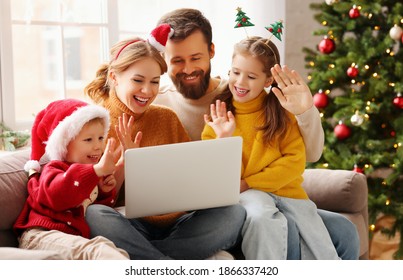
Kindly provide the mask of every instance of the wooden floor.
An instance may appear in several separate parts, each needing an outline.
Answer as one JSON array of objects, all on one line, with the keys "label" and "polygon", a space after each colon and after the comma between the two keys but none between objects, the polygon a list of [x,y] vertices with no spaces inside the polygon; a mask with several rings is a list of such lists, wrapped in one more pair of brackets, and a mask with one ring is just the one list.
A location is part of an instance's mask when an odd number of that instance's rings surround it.
[{"label": "wooden floor", "polygon": [[376,230],[373,235],[372,240],[370,240],[370,247],[369,258],[372,260],[394,260],[393,255],[398,249],[400,241],[400,234],[398,233],[393,237],[391,238],[384,234],[382,234],[380,230],[383,228],[391,228],[394,221],[394,217],[382,216],[377,221],[376,226]]}]

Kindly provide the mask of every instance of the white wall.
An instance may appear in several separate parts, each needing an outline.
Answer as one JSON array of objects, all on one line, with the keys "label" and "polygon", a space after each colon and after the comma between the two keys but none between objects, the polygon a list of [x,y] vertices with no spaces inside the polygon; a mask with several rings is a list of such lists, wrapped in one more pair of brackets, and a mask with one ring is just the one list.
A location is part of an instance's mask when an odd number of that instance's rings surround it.
[{"label": "white wall", "polygon": [[[234,44],[248,36],[255,36],[270,37],[271,33],[264,28],[279,20],[286,21],[285,16],[285,0],[233,0],[227,1],[213,1],[211,5],[215,7],[210,10],[205,12],[206,17],[210,19],[213,29],[213,41],[216,47],[216,58],[212,60],[212,74],[216,74],[226,76],[230,67],[231,58]],[[234,28],[237,11],[235,9],[240,6],[255,26],[242,28]],[[284,32],[281,41],[274,37],[271,38],[278,48],[280,53],[281,58],[284,58],[286,32]],[[217,59],[223,59],[224,64],[220,63]]]}]

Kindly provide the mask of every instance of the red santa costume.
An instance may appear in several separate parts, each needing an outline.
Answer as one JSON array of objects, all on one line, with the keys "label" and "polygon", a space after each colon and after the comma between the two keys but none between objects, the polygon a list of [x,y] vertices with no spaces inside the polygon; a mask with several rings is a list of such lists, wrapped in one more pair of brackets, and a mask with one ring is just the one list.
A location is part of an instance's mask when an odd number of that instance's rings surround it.
[{"label": "red santa costume", "polygon": [[[28,191],[28,197],[24,206],[14,225],[14,230],[20,236],[20,247],[28,249],[55,250],[62,254],[64,258],[73,259],[127,259],[127,253],[115,247],[113,243],[102,237],[89,240],[90,232],[89,227],[85,220],[85,209],[92,203],[101,203],[112,207],[116,194],[116,189],[104,194],[97,186],[100,179],[95,172],[93,164],[72,163],[65,160],[68,144],[78,135],[85,124],[96,118],[100,118],[103,122],[105,140],[109,129],[109,112],[101,106],[91,105],[81,101],[72,99],[65,99],[51,103],[37,115],[32,128],[31,141],[31,160],[26,163],[24,168],[30,175],[27,187]],[[40,173],[39,161],[45,153],[50,161],[45,165]]]}]

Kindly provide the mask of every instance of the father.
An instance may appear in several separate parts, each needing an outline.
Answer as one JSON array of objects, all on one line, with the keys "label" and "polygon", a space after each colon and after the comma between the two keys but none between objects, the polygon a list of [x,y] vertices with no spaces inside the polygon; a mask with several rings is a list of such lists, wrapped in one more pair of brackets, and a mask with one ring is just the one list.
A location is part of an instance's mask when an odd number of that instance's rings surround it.
[{"label": "father", "polygon": [[[212,40],[212,29],[210,23],[198,9],[177,9],[166,14],[160,18],[158,24],[169,23],[174,30],[174,34],[167,42],[164,55],[168,66],[168,74],[174,84],[160,88],[160,93],[154,103],[168,106],[175,111],[193,140],[200,140],[204,122],[203,114],[207,113],[212,99],[226,87],[227,81],[218,77],[211,77],[211,60],[214,56],[215,52]],[[313,105],[312,95],[305,83],[298,94],[289,95],[284,88],[282,94],[276,94],[282,106],[296,116],[306,147],[306,157],[308,161],[313,162],[319,159],[323,149],[324,135],[318,110]],[[325,223],[340,258],[345,259],[358,259],[359,251],[359,240],[355,226],[346,218],[336,213],[318,209],[319,214]],[[289,220],[288,231],[288,259],[300,259],[299,233],[294,223]],[[286,67],[277,67],[275,72],[282,80],[298,74],[291,71]]]}]

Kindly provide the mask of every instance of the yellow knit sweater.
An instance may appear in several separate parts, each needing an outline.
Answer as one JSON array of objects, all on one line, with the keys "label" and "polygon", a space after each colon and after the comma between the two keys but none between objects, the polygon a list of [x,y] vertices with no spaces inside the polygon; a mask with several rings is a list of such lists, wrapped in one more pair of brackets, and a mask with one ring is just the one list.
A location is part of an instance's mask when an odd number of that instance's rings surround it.
[{"label": "yellow knit sweater", "polygon": [[[305,150],[304,143],[294,116],[289,114],[291,121],[284,136],[277,142],[269,146],[264,144],[262,139],[263,131],[255,129],[262,124],[262,119],[264,113],[261,107],[266,92],[262,92],[257,98],[245,103],[241,103],[234,101],[236,128],[233,136],[241,136],[243,140],[242,165],[241,178],[245,180],[250,188],[256,189],[275,194],[279,196],[300,199],[307,199],[308,197],[301,184],[303,180],[302,175],[305,168]],[[212,128],[206,125],[202,134],[202,139],[210,139],[217,138]]]},{"label": "yellow knit sweater", "polygon": [[[182,124],[175,113],[171,109],[162,106],[152,105],[142,114],[135,114],[124,104],[120,101],[114,92],[111,92],[109,98],[105,100],[103,106],[110,111],[111,125],[108,137],[113,137],[118,140],[115,130],[115,125],[118,125],[118,119],[123,113],[135,117],[134,128],[132,138],[136,135],[138,131],[142,131],[143,135],[140,145],[142,147],[170,144],[191,141]],[[186,212],[177,212],[163,215],[152,216],[142,218],[149,222],[155,224],[162,226],[167,226],[171,224]],[[119,196],[120,198],[124,197],[124,186],[122,186]]]}]

